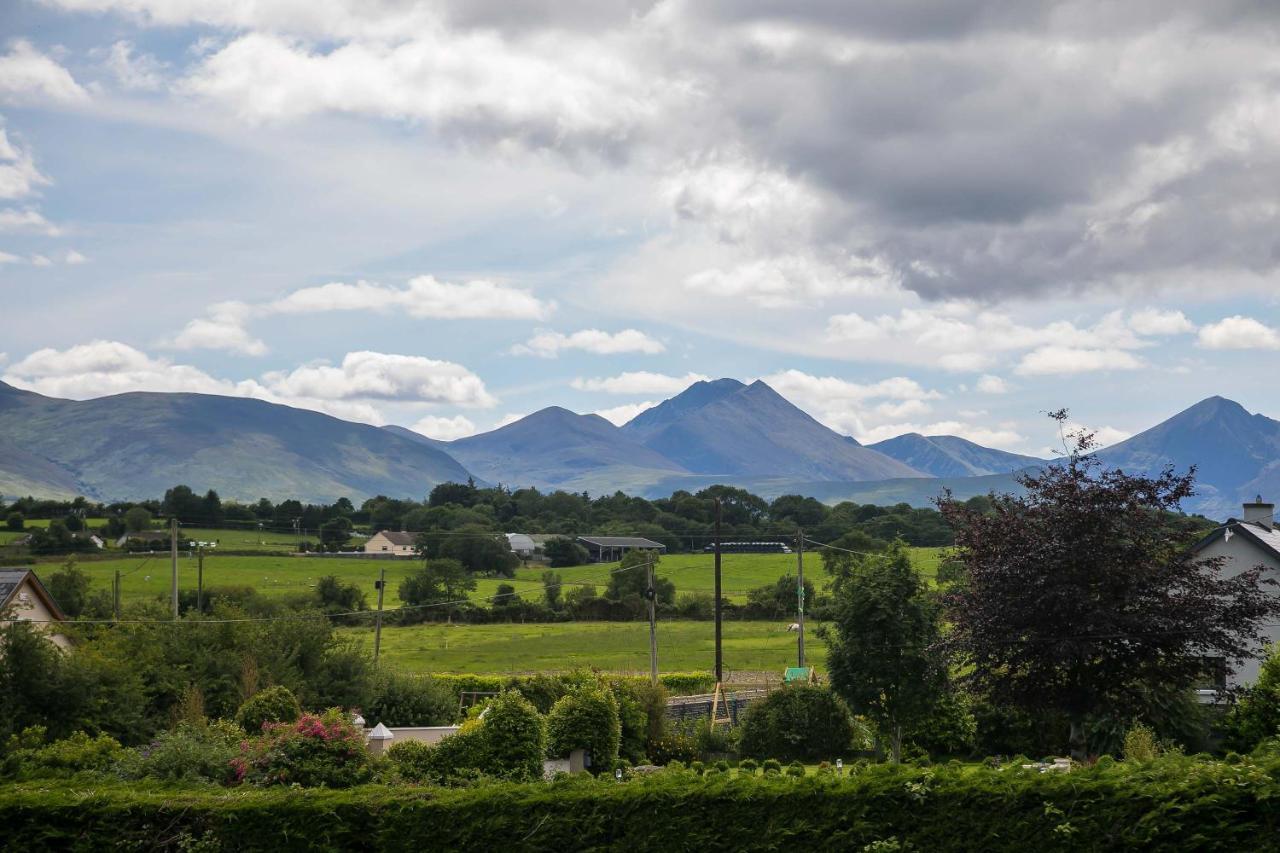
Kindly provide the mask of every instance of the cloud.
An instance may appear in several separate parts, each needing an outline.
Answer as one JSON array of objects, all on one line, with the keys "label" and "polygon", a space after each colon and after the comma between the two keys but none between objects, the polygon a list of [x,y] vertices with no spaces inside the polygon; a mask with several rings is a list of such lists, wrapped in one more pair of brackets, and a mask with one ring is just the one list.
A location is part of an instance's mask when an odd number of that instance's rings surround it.
[{"label": "cloud", "polygon": [[428,415],[417,421],[410,429],[427,437],[443,441],[449,441],[475,434],[476,430],[474,423],[463,415],[451,417],[434,416]]},{"label": "cloud", "polygon": [[[925,388],[915,380],[905,377],[894,377],[871,383],[858,383],[831,376],[821,377],[791,369],[763,377],[764,381],[780,394],[832,429],[847,434],[865,434],[869,423],[930,411],[929,402],[943,398],[939,392]],[[885,401],[889,404],[871,405],[875,400]]]},{"label": "cloud", "polygon": [[519,413],[506,413],[490,428],[493,430],[512,424],[526,417],[527,413],[523,414]]},{"label": "cloud", "polygon": [[988,374],[980,377],[975,386],[977,391],[981,393],[997,395],[1008,393],[1010,389],[1008,383],[1002,378],[995,375]]},{"label": "cloud", "polygon": [[1166,336],[1192,332],[1196,328],[1181,311],[1173,310],[1164,311],[1156,309],[1146,309],[1135,313],[1129,319],[1129,325],[1136,332],[1143,335],[1157,335]]},{"label": "cloud", "polygon": [[287,314],[366,310],[384,312],[391,311],[402,312],[414,318],[463,319],[495,318],[544,319],[553,309],[553,305],[538,299],[526,290],[482,280],[458,284],[442,282],[429,275],[414,277],[402,288],[361,281],[353,283],[334,283],[299,289],[262,307],[265,313]]},{"label": "cloud", "polygon": [[0,251],[0,263],[6,264],[15,263],[21,263],[23,259],[19,256],[11,253]]},{"label": "cloud", "polygon": [[1117,349],[1091,349],[1063,346],[1045,346],[1026,354],[1015,368],[1015,372],[1024,376],[1047,375],[1061,375],[1114,370],[1134,370],[1143,368],[1145,363],[1131,353]]},{"label": "cloud", "polygon": [[494,406],[498,402],[486,389],[481,378],[459,364],[424,357],[362,351],[347,353],[340,365],[316,364],[297,368],[289,372],[273,372],[263,375],[263,383],[270,391],[283,397],[328,400],[366,400],[437,403],[482,408]]},{"label": "cloud", "polygon": [[615,333],[594,329],[585,329],[567,335],[559,332],[540,332],[523,344],[516,345],[511,350],[513,354],[524,355],[530,354],[546,358],[556,358],[560,352],[570,350],[579,350],[596,354],[610,354],[633,353],[656,354],[665,351],[665,346],[659,341],[636,329],[625,329]]},{"label": "cloud", "polygon": [[208,308],[209,317],[193,319],[176,335],[158,343],[162,348],[178,350],[206,349],[221,350],[255,356],[267,353],[267,346],[260,340],[253,338],[243,326],[251,310],[245,303],[231,301],[216,304]]},{"label": "cloud", "polygon": [[62,233],[60,228],[47,220],[39,211],[30,208],[22,209],[0,209],[0,232],[18,232],[39,233],[49,236],[57,236]]},{"label": "cloud", "polygon": [[164,86],[163,73],[165,64],[148,54],[135,54],[133,43],[125,39],[113,43],[107,53],[105,64],[125,89],[145,91],[156,91]]},{"label": "cloud", "polygon": [[1235,315],[1204,326],[1199,331],[1197,345],[1205,349],[1218,350],[1263,349],[1280,349],[1280,332],[1252,318],[1239,315]]},{"label": "cloud", "polygon": [[574,389],[586,391],[598,391],[614,394],[655,394],[674,395],[684,390],[696,382],[709,380],[708,376],[691,372],[681,376],[675,376],[644,371],[630,371],[612,377],[592,378],[576,378],[570,383]]},{"label": "cloud", "polygon": [[90,259],[76,250],[72,249],[67,251],[64,257],[64,263],[71,265],[79,265],[87,263]]},{"label": "cloud", "polygon": [[31,263],[35,266],[44,267],[51,266],[53,262],[46,256],[38,254],[33,254],[30,259]]},{"label": "cloud", "polygon": [[597,410],[593,413],[602,417],[618,426],[622,426],[644,411],[659,404],[655,401],[647,401],[641,403],[625,404],[609,408]]},{"label": "cloud", "polygon": [[9,52],[0,56],[0,99],[15,103],[26,104],[36,103],[46,100],[61,103],[75,104],[88,101],[88,94],[72,77],[68,71],[52,59],[40,52],[29,41],[19,40],[14,42]]},{"label": "cloud", "polygon": [[954,420],[947,420],[923,424],[911,422],[887,423],[870,428],[854,436],[864,444],[871,444],[904,434],[915,433],[928,436],[943,435],[957,436],[987,447],[1016,451],[1024,445],[1026,438],[1011,426],[982,426]]},{"label": "cloud", "polygon": [[49,179],[40,172],[35,165],[33,156],[29,150],[14,143],[9,137],[4,127],[0,127],[0,199],[13,200],[24,198],[35,194],[37,187],[49,184]]}]

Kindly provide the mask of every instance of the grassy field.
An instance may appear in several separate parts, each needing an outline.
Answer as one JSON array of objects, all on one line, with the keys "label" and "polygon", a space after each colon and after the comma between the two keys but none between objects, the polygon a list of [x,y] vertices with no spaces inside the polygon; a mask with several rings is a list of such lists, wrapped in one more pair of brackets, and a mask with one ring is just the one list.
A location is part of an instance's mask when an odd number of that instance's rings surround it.
[{"label": "grassy field", "polygon": [[[647,673],[649,665],[648,625],[644,622],[577,622],[552,624],[424,625],[383,629],[381,651],[383,658],[405,672],[514,673],[569,670],[580,667],[622,673]],[[786,622],[728,621],[723,624],[723,658],[727,674],[737,671],[777,673],[796,662],[796,634],[786,631]],[[660,621],[658,627],[659,664],[662,671],[706,671],[714,668],[714,623],[709,621]],[[811,632],[807,634],[806,648],[808,663],[822,668],[825,656],[824,645]],[[358,639],[369,649],[373,643],[372,629],[342,629],[341,634]]]},{"label": "grassy field", "polygon": [[[385,567],[388,581],[387,608],[399,607],[398,587],[401,580],[420,565],[415,560],[371,560],[335,557],[219,555],[215,552],[207,554],[204,561],[204,586],[252,586],[266,595],[287,595],[309,591],[318,578],[331,574],[365,589],[372,605],[375,595],[373,582]],[[150,557],[144,555],[79,561],[79,566],[91,576],[95,587],[110,588],[115,570],[122,574],[122,599],[127,602],[166,596],[169,588],[170,565],[168,554],[158,553]],[[748,590],[775,582],[782,574],[795,571],[795,555],[773,554],[729,554],[722,557],[722,591],[730,601],[745,602]],[[675,583],[677,595],[694,592],[712,593],[714,586],[713,557],[699,554],[675,555],[663,557],[657,572]],[[492,597],[501,583],[510,583],[524,597],[534,598],[542,595],[541,575],[545,567],[519,568],[514,579],[479,578],[473,598],[480,601]],[[617,564],[599,564],[556,570],[566,585],[592,584],[602,594]],[[936,571],[939,548],[912,548],[912,558],[922,573],[931,578]],[[196,587],[197,559],[179,557],[179,587]],[[819,557],[806,555],[806,574],[822,589],[827,582]],[[41,574],[54,572],[58,563],[41,563],[37,569]]]}]

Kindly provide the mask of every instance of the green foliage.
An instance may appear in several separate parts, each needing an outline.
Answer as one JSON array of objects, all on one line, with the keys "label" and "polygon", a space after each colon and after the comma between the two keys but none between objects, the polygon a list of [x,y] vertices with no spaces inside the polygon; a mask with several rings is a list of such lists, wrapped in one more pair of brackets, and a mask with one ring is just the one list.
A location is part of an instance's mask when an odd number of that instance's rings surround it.
[{"label": "green foliage", "polygon": [[[400,599],[408,606],[437,605],[465,600],[468,593],[476,588],[476,580],[459,559],[428,559],[422,568],[402,581],[398,590]],[[404,614],[406,618],[419,621],[434,617],[439,618],[456,612],[459,608],[451,606],[438,608],[438,612],[433,614],[430,607],[415,611],[408,611]]]},{"label": "green foliage", "polygon": [[658,604],[670,605],[674,603],[676,591],[675,583],[668,578],[658,577],[656,573],[660,558],[657,552],[634,550],[625,553],[619,563],[619,569],[610,575],[604,597],[612,601],[633,603],[638,608],[647,601],[646,594],[648,587],[648,564],[652,563],[655,574],[654,581],[654,590]]},{"label": "green foliage", "polygon": [[548,754],[554,757],[567,757],[572,750],[585,749],[590,753],[593,769],[598,772],[611,766],[618,756],[621,737],[621,725],[617,701],[611,693],[599,687],[588,686],[557,701],[547,717]]},{"label": "green foliage", "polygon": [[[795,616],[798,606],[798,586],[796,576],[788,573],[780,576],[774,584],[753,589],[748,592],[748,608],[751,612],[752,618],[768,619]],[[816,596],[815,588],[811,580],[806,579],[804,586],[804,599],[807,609],[813,606]]]},{"label": "green foliage", "polygon": [[307,787],[325,787],[342,788],[368,781],[370,774],[370,760],[362,734],[341,710],[334,708],[319,716],[305,714],[292,723],[265,723],[261,735],[244,744],[239,755],[231,763],[235,781],[262,786],[295,784]]},{"label": "green foliage", "polygon": [[236,721],[246,732],[255,733],[262,731],[267,724],[293,723],[302,715],[302,710],[296,696],[284,686],[274,686],[259,691],[242,704],[236,713]]},{"label": "green foliage", "polygon": [[145,507],[139,506],[134,506],[125,512],[123,519],[124,521],[125,530],[130,533],[135,533],[145,531],[151,529],[152,515]]},{"label": "green foliage", "polygon": [[905,736],[910,743],[932,755],[961,755],[970,753],[974,747],[977,734],[977,724],[973,713],[971,699],[964,693],[957,690],[943,692],[927,714],[914,721]]},{"label": "green foliage", "polygon": [[745,758],[738,763],[738,768],[739,775],[748,776],[754,776],[759,768],[758,762],[751,758]]},{"label": "green foliage", "polygon": [[44,743],[45,731],[42,727],[29,727],[18,735],[10,737],[5,749],[3,761],[0,766],[5,776],[40,776],[69,775],[84,771],[101,771],[112,765],[124,752],[118,741],[106,735],[91,737],[83,731],[75,731],[69,737]]},{"label": "green foliage", "polygon": [[688,764],[695,761],[699,755],[697,739],[691,733],[675,729],[670,729],[657,739],[652,741],[648,745],[648,756],[655,765]]},{"label": "green foliage", "polygon": [[1280,734],[1280,647],[1268,646],[1267,655],[1262,664],[1257,680],[1245,690],[1224,721],[1225,739],[1227,746],[1238,751],[1249,751],[1265,740]]},{"label": "green foliage", "polygon": [[11,531],[22,531],[25,527],[25,517],[22,512],[15,511],[7,514],[6,519],[6,528]]},{"label": "green foliage", "polygon": [[779,760],[770,758],[763,761],[762,766],[762,771],[764,775],[776,775],[781,773],[782,766]]},{"label": "green foliage", "polygon": [[1141,762],[1147,762],[1152,761],[1159,756],[1160,750],[1153,730],[1144,724],[1135,724],[1126,734],[1124,739],[1123,752],[1126,761]]},{"label": "green foliage", "polygon": [[589,553],[585,547],[566,537],[556,537],[547,540],[543,546],[543,552],[552,568],[567,568],[586,564],[589,560]]},{"label": "green foliage", "polygon": [[412,782],[425,782],[430,780],[430,771],[434,746],[421,741],[410,740],[394,743],[386,753],[386,758],[396,770],[401,779]]},{"label": "green foliage", "polygon": [[449,725],[456,719],[458,705],[457,699],[449,688],[435,679],[403,675],[390,671],[383,671],[375,679],[371,699],[361,710],[370,727],[380,723],[389,727],[432,726]]},{"label": "green foliage", "polygon": [[449,784],[474,780],[485,775],[485,770],[490,764],[489,742],[483,730],[483,724],[474,721],[464,725],[460,731],[432,746],[422,762],[425,773],[422,778],[442,784]]},{"label": "green foliage", "polygon": [[314,594],[317,606],[326,613],[347,613],[367,610],[367,602],[365,593],[359,586],[343,582],[334,575],[326,575],[317,581]]},{"label": "green foliage", "polygon": [[44,583],[50,595],[67,615],[73,617],[80,616],[84,611],[88,602],[91,583],[89,575],[77,566],[74,560],[68,559],[61,568],[44,579]]},{"label": "green foliage", "polygon": [[210,723],[180,723],[174,730],[161,733],[150,745],[126,751],[117,764],[116,771],[122,778],[134,780],[149,779],[171,781],[229,783],[234,777],[231,762],[240,752],[239,746],[245,736],[239,726],[228,721],[215,721]]},{"label": "green foliage", "polygon": [[828,688],[819,686],[795,685],[774,692],[764,699],[750,706],[743,722],[739,749],[742,754],[758,759],[803,760],[810,761],[847,756],[852,750],[863,747],[867,734],[856,722],[845,703]]},{"label": "green foliage", "polygon": [[797,760],[793,760],[787,767],[785,772],[788,777],[799,778],[803,778],[806,774],[804,764]]},{"label": "green foliage", "polygon": [[660,686],[655,688],[646,682],[624,679],[613,679],[606,684],[618,704],[621,733],[619,755],[634,764],[643,763],[647,755],[649,742],[662,738],[665,727],[666,690]]},{"label": "green foliage", "polygon": [[[468,572],[512,576],[520,563],[519,559],[511,550],[509,542],[502,535],[454,535],[446,538],[439,548],[438,557],[456,560],[462,564]],[[484,534],[483,528],[473,527],[463,527],[457,533]]]},{"label": "green foliage", "polygon": [[494,776],[517,781],[532,781],[542,777],[542,761],[546,747],[546,727],[543,719],[534,706],[516,691],[505,691],[490,702],[484,714],[482,731],[487,742],[489,761],[486,769]]}]

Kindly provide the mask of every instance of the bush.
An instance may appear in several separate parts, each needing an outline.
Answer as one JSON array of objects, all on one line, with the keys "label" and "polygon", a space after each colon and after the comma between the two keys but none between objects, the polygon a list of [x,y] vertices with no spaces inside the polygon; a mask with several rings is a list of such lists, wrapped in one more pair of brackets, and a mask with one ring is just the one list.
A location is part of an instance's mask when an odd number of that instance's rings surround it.
[{"label": "bush", "polygon": [[258,691],[240,706],[236,714],[236,722],[247,732],[251,734],[261,732],[267,724],[292,723],[300,718],[302,710],[294,694],[284,686],[275,686]]},{"label": "bush", "polygon": [[804,765],[800,761],[796,760],[787,765],[786,776],[797,778],[803,778],[806,774]]},{"label": "bush", "polygon": [[360,710],[370,727],[379,723],[390,727],[450,725],[456,719],[458,703],[452,692],[434,679],[408,676],[392,672],[384,672],[375,680],[372,699]]},{"label": "bush", "polygon": [[434,747],[422,741],[405,741],[393,744],[386,752],[386,757],[402,779],[414,782],[428,781],[431,777],[430,771]]},{"label": "bush", "polygon": [[753,759],[747,758],[739,762],[738,767],[739,775],[748,776],[754,776],[760,765]]},{"label": "bush", "polygon": [[182,722],[174,730],[160,734],[150,745],[127,751],[115,768],[122,778],[135,780],[147,778],[169,781],[201,781],[228,783],[234,779],[231,762],[239,753],[244,733],[237,725],[228,721],[217,721],[209,724]]},{"label": "bush", "polygon": [[344,788],[367,781],[370,775],[370,761],[362,734],[339,708],[327,711],[323,716],[303,715],[294,723],[265,723],[262,735],[242,745],[241,754],[231,761],[235,780],[263,786],[296,784],[306,787]]},{"label": "bush", "polygon": [[618,757],[621,734],[621,726],[617,703],[612,694],[598,687],[590,686],[562,698],[553,706],[547,720],[548,754],[554,757],[566,757],[574,749],[585,749],[590,753],[593,772],[606,771]]},{"label": "bush", "polygon": [[491,702],[484,713],[482,730],[486,741],[489,762],[487,767],[493,776],[518,781],[530,781],[542,778],[542,762],[546,746],[546,731],[543,719],[534,706],[518,692],[506,691]]},{"label": "bush", "polygon": [[781,773],[782,767],[780,761],[770,758],[763,761],[762,766],[762,771],[764,775],[776,775]]},{"label": "bush", "polygon": [[678,763],[687,764],[696,760],[699,754],[696,738],[687,733],[678,730],[666,732],[663,736],[649,744],[649,757],[652,762],[658,765],[668,765],[674,762]]},{"label": "bush", "polygon": [[799,685],[784,688],[772,693],[762,701],[750,707],[743,722],[739,749],[743,755],[758,758],[796,759],[813,761],[844,756],[865,742],[865,731],[856,722],[844,702],[826,687]]},{"label": "bush", "polygon": [[1155,738],[1154,732],[1148,727],[1142,724],[1136,724],[1125,734],[1123,752],[1126,761],[1141,762],[1149,762],[1158,757],[1160,751]]},{"label": "bush", "polygon": [[1269,646],[1257,680],[1245,690],[1224,721],[1224,739],[1228,747],[1240,751],[1249,751],[1264,740],[1280,734],[1280,647]]},{"label": "bush", "polygon": [[104,734],[92,737],[80,730],[65,738],[44,744],[45,730],[41,727],[28,727],[19,735],[11,736],[6,747],[3,765],[4,775],[22,777],[68,775],[86,771],[102,771],[111,766],[124,752],[119,742]]},{"label": "bush", "polygon": [[425,759],[426,777],[440,784],[447,784],[478,779],[486,774],[485,770],[490,764],[488,741],[483,732],[483,725],[477,721],[470,721],[457,733],[446,738],[431,748]]}]

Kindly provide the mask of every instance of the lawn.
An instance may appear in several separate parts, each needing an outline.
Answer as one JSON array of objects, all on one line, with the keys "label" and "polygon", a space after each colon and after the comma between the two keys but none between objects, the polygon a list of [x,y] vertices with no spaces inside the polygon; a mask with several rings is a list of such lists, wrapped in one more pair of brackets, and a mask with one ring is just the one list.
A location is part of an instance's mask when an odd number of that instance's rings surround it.
[{"label": "lawn", "polygon": [[[383,628],[381,657],[406,672],[511,673],[570,670],[581,667],[621,673],[647,673],[649,668],[648,622],[572,622],[551,624],[425,625]],[[727,676],[734,671],[777,673],[796,663],[796,633],[788,632],[785,619],[775,622],[753,621],[727,621],[723,623],[723,657]],[[674,620],[657,623],[660,671],[708,671],[714,668],[714,622]],[[825,646],[810,631],[806,633],[807,662],[822,669],[825,658]],[[359,639],[367,650],[373,647],[372,629],[340,629],[342,635]]]}]

